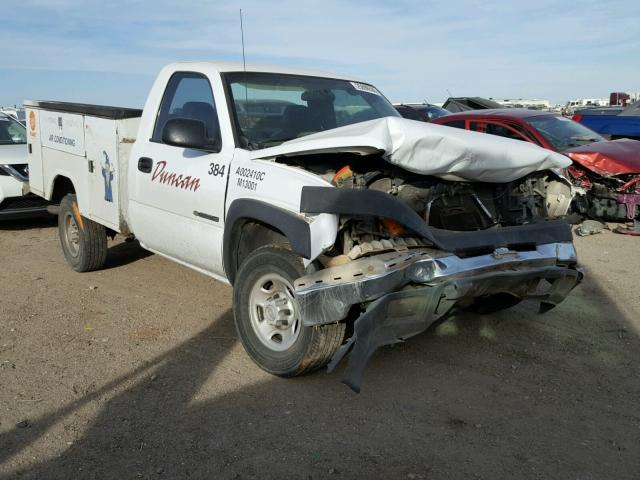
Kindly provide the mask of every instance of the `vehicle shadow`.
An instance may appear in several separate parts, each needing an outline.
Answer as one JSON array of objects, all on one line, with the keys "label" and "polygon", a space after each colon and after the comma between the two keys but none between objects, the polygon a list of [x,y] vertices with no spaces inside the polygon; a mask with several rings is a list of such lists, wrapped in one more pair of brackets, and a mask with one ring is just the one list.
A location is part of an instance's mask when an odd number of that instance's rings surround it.
[{"label": "vehicle shadow", "polygon": [[[153,255],[152,253],[142,248],[137,240],[129,241],[122,241],[118,240],[116,244],[108,247],[108,253],[106,263],[103,269],[117,268]],[[4,221],[0,220],[0,231],[16,231],[51,228],[57,228],[57,216],[53,215],[46,215],[36,218],[13,221]]]},{"label": "vehicle shadow", "polygon": [[108,248],[107,259],[105,264],[103,270],[120,267],[151,256],[154,254],[142,248],[137,240],[133,240],[131,241],[123,241]]},{"label": "vehicle shadow", "polygon": [[237,348],[231,311],[224,312],[199,334],[85,397],[33,421],[29,428],[15,428],[0,436],[0,463],[32,446],[54,423],[68,420],[86,404],[108,398],[82,436],[58,456],[12,472],[14,478],[262,478],[613,478],[634,478],[640,470],[640,415],[637,411],[639,354],[637,333],[629,329],[623,338],[607,332],[623,329],[624,318],[606,292],[594,284],[542,318],[532,314],[530,304],[491,316],[461,315],[398,347],[381,349],[368,368],[362,394],[356,395],[338,382],[340,371],[333,375],[315,374],[287,380],[259,374],[250,362],[233,358]]},{"label": "vehicle shadow", "polygon": [[27,219],[13,220],[2,220],[0,217],[0,231],[14,231],[27,230],[39,228],[48,228],[57,227],[57,216],[53,215],[44,214],[41,216]]}]

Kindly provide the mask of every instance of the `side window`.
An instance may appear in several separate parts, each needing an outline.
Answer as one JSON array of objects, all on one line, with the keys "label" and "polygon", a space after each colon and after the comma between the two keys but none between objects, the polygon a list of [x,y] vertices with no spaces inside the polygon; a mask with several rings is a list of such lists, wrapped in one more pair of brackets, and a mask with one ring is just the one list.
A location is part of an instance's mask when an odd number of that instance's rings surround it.
[{"label": "side window", "polygon": [[519,127],[500,123],[490,122],[470,122],[470,129],[476,131],[513,139],[530,142],[531,140]]},{"label": "side window", "polygon": [[465,129],[465,120],[456,120],[452,121],[449,121],[445,123],[442,123],[442,125],[461,129]]},{"label": "side window", "polygon": [[485,122],[471,121],[469,123],[469,130],[470,130],[482,133],[486,133],[487,131],[487,125]]},{"label": "side window", "polygon": [[504,124],[509,128],[513,129],[514,133],[517,136],[511,138],[522,140],[533,143],[538,143],[530,135],[526,130],[519,125],[515,124],[508,123]]},{"label": "side window", "polygon": [[173,75],[170,79],[164,93],[159,110],[152,138],[154,142],[162,142],[162,132],[167,121],[174,118],[187,118],[202,121],[206,126],[208,139],[220,139],[218,116],[210,84],[207,78],[202,74],[187,72],[180,72]]}]

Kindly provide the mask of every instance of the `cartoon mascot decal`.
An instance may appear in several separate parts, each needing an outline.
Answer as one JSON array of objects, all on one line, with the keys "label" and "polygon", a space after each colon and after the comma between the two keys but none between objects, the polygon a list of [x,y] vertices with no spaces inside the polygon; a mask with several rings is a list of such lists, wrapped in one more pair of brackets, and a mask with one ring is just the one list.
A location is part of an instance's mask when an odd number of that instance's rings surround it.
[{"label": "cartoon mascot decal", "polygon": [[103,150],[104,161],[101,165],[102,174],[104,181],[104,185],[105,193],[104,197],[105,201],[109,202],[113,202],[112,187],[112,181],[114,177],[114,168],[110,162],[108,154]]}]

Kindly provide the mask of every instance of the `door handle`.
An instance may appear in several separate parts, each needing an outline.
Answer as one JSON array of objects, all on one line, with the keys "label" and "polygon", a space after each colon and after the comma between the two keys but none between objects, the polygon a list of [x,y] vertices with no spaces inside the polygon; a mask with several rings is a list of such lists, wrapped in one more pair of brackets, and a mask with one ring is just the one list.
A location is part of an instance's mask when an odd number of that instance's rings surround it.
[{"label": "door handle", "polygon": [[153,164],[153,160],[151,158],[145,157],[140,157],[138,161],[138,170],[143,173],[150,173],[152,169]]}]

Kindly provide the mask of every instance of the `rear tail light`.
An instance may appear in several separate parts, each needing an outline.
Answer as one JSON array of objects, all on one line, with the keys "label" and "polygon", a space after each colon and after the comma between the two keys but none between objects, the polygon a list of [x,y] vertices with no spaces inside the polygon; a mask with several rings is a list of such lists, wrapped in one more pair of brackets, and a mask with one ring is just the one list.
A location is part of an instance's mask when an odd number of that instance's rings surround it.
[{"label": "rear tail light", "polygon": [[575,122],[580,122],[582,120],[583,116],[584,115],[578,114],[576,114],[572,116],[572,120],[577,121]]}]

